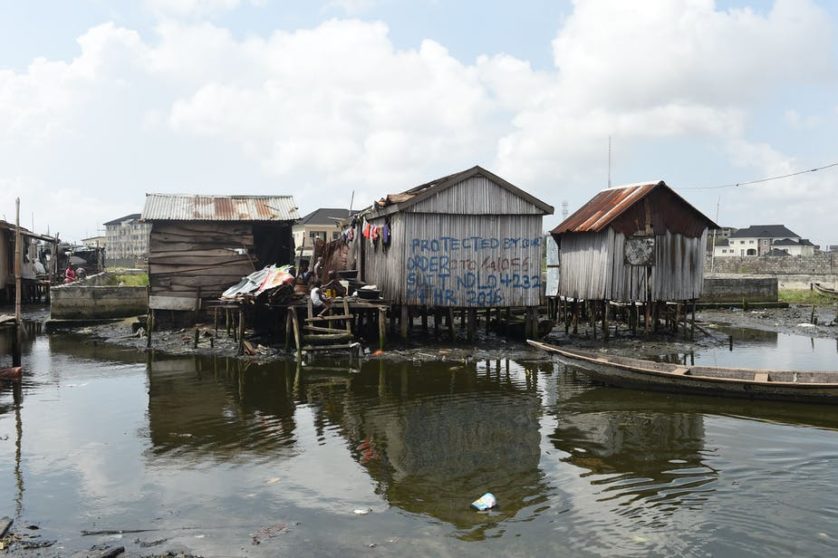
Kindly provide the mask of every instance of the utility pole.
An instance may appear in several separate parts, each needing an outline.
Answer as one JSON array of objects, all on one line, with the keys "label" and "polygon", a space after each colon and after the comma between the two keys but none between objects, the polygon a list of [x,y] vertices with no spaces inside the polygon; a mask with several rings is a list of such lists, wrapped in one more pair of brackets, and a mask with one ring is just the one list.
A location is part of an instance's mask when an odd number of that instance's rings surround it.
[{"label": "utility pole", "polygon": [[608,141],[608,187],[610,188],[612,184],[611,183],[611,137],[609,134]]},{"label": "utility pole", "polygon": [[[717,229],[713,229],[713,237],[711,255],[711,275],[714,271],[715,253],[716,237]],[[715,221],[718,226],[718,220],[720,201],[720,195],[717,199],[717,204],[715,217]]]}]

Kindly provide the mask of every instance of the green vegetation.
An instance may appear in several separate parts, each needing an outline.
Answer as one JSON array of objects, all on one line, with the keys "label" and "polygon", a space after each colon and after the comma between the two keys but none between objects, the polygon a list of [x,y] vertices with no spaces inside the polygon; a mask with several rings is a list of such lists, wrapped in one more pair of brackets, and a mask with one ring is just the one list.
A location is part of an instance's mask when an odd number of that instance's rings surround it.
[{"label": "green vegetation", "polygon": [[790,304],[798,304],[824,306],[832,306],[838,304],[838,299],[832,298],[812,290],[780,290],[778,294],[780,302],[786,302]]}]

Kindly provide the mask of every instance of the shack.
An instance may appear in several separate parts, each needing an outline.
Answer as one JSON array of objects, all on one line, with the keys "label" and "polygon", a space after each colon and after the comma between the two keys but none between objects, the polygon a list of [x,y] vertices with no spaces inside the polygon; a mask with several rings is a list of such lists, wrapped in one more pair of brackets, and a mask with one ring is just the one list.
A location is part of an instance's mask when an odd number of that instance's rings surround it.
[{"label": "shack", "polygon": [[[43,297],[48,296],[49,284],[57,275],[58,270],[56,256],[58,239],[49,236],[41,235],[20,227],[22,243],[21,253],[22,301],[27,302],[40,301]],[[15,224],[0,220],[0,302],[7,304],[14,302],[15,280],[14,260],[15,256]]]},{"label": "shack", "polygon": [[452,308],[468,309],[470,317],[475,317],[476,309],[527,308],[529,320],[535,321],[535,308],[540,304],[543,291],[541,269],[543,249],[543,216],[553,214],[553,208],[500,177],[478,166],[420,185],[398,194],[387,195],[363,213],[355,238],[360,243],[359,266],[363,281],[377,286],[387,301],[401,308],[403,334],[405,321],[416,307],[448,310],[449,320]]},{"label": "shack", "polygon": [[271,264],[284,265],[292,262],[293,252],[292,225],[300,217],[292,196],[224,196],[165,194],[147,194],[142,219],[151,224],[149,243],[149,309],[154,310],[201,310],[205,301],[217,299],[223,291],[254,271]]},{"label": "shack", "polygon": [[561,272],[558,285],[558,296],[565,299],[605,302],[602,308],[604,324],[607,319],[608,302],[627,304],[642,303],[645,308],[648,328],[650,311],[654,310],[657,319],[657,310],[666,308],[666,303],[693,303],[701,295],[704,272],[704,255],[708,229],[718,228],[716,224],[681,197],[663,181],[614,187],[603,190],[551,231],[560,249]]}]

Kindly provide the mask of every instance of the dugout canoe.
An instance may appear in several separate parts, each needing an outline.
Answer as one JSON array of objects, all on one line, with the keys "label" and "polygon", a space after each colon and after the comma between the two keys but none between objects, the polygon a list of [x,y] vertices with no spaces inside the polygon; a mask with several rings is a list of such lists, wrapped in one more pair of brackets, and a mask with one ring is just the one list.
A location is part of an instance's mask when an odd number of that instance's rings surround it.
[{"label": "dugout canoe", "polygon": [[530,345],[556,355],[560,360],[583,370],[594,379],[606,384],[637,389],[720,396],[833,404],[838,402],[838,371],[821,372],[817,371],[793,371],[680,365],[571,349],[532,340],[527,340]]},{"label": "dugout canoe", "polygon": [[834,298],[838,298],[838,290],[823,286],[819,283],[815,282],[813,286],[816,291],[820,293]]}]

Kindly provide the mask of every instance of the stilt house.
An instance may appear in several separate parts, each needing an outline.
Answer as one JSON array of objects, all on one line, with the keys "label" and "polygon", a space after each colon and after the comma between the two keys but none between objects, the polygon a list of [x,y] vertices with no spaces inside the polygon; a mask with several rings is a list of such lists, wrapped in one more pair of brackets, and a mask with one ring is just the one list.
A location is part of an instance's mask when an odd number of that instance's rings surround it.
[{"label": "stilt house", "polygon": [[707,230],[718,228],[716,224],[686,201],[663,182],[611,187],[600,192],[582,207],[551,231],[560,248],[561,270],[558,295],[575,299],[627,302],[680,301],[697,299],[702,291]]},{"label": "stilt house", "polygon": [[227,288],[254,271],[271,264],[281,265],[292,263],[293,253],[292,225],[300,217],[292,196],[224,196],[161,194],[147,194],[142,219],[150,224],[149,255],[150,309],[187,310],[200,310],[202,300],[215,299]]},{"label": "stilt house", "polygon": [[[38,281],[51,282],[58,273],[56,256],[57,238],[37,234],[21,227],[21,261],[22,297],[24,301],[32,300],[37,288]],[[14,265],[16,228],[14,224],[0,220],[0,303],[9,304],[14,301],[15,279],[15,269]]]},{"label": "stilt house", "polygon": [[363,216],[358,237],[363,247],[359,258],[362,278],[368,283],[378,285],[385,299],[397,305],[472,308],[532,307],[539,305],[542,293],[541,262],[544,250],[542,216],[553,213],[553,207],[539,200],[491,172],[476,166],[470,169],[423,184],[399,194],[389,195],[375,203]]}]

